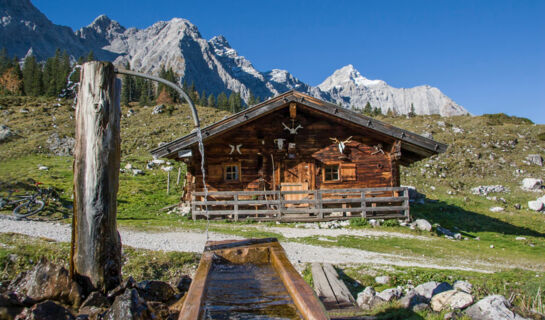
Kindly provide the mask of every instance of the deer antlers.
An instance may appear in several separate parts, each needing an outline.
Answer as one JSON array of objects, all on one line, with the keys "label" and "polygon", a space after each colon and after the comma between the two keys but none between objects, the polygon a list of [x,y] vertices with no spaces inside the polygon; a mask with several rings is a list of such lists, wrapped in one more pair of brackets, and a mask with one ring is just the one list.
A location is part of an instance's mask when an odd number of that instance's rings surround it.
[{"label": "deer antlers", "polygon": [[330,138],[330,140],[331,140],[337,144],[338,144],[338,147],[341,154],[343,154],[345,149],[345,144],[351,141],[352,137],[351,135],[350,137],[349,137],[343,141],[341,141],[337,138]]}]

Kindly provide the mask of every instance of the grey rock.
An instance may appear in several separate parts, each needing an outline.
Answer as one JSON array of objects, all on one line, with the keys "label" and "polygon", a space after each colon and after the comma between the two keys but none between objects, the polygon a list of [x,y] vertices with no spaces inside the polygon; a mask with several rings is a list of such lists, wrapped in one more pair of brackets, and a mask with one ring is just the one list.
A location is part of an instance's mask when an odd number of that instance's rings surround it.
[{"label": "grey rock", "polygon": [[15,134],[8,126],[4,125],[0,125],[0,143],[6,142],[10,140],[12,138],[16,136]]},{"label": "grey rock", "polygon": [[417,229],[425,231],[431,231],[432,229],[432,225],[427,220],[423,219],[418,219],[414,221],[413,224]]},{"label": "grey rock", "polygon": [[53,301],[48,300],[35,305],[29,309],[25,309],[22,313],[17,316],[17,319],[23,320],[71,320],[75,319],[74,315],[67,309],[61,305]]},{"label": "grey rock", "polygon": [[407,309],[411,309],[412,307],[421,303],[425,303],[429,300],[425,297],[420,295],[413,289],[406,293],[399,301],[400,305],[404,308]]},{"label": "grey rock", "polygon": [[509,189],[501,185],[488,185],[484,186],[478,186],[471,189],[472,194],[487,196],[489,193],[496,193],[509,192]]},{"label": "grey rock", "polygon": [[448,229],[444,228],[440,226],[436,226],[436,231],[439,233],[444,235],[450,239],[461,240],[462,238],[461,234],[453,232]]},{"label": "grey rock", "polygon": [[538,190],[541,189],[542,185],[543,185],[543,181],[542,179],[530,178],[524,178],[522,182],[522,189],[530,191]]},{"label": "grey rock", "polygon": [[111,305],[109,301],[105,295],[98,291],[95,291],[90,293],[88,297],[85,299],[80,308],[91,307],[107,308]]},{"label": "grey rock", "polygon": [[412,308],[413,311],[416,312],[427,310],[430,308],[429,304],[427,303],[419,303],[415,305]]},{"label": "grey rock", "polygon": [[390,277],[388,276],[379,276],[375,277],[375,282],[379,284],[388,284],[390,281]]},{"label": "grey rock", "polygon": [[133,176],[141,175],[145,175],[144,174],[143,170],[137,169],[132,169],[132,172]]},{"label": "grey rock", "polygon": [[68,271],[63,267],[54,264],[42,259],[32,270],[19,274],[17,278],[12,282],[8,288],[10,291],[14,291],[23,294],[36,301],[53,300],[78,307],[81,303],[81,295],[82,291],[79,285],[71,279]]},{"label": "grey rock", "polygon": [[420,134],[422,136],[429,139],[433,139],[433,134],[430,132],[424,132]]},{"label": "grey rock", "polygon": [[452,286],[449,284],[445,282],[441,282],[441,283],[434,281],[430,281],[415,287],[415,293],[426,298],[426,299],[430,299],[435,295],[445,291],[452,290]]},{"label": "grey rock", "polygon": [[385,301],[380,298],[376,296],[376,292],[373,287],[366,287],[363,291],[358,294],[356,301],[359,307],[364,310],[369,310],[385,302]]},{"label": "grey rock", "polygon": [[544,204],[542,201],[538,200],[533,200],[535,201],[528,201],[528,205],[529,209],[533,210],[534,211],[540,211],[544,208]]},{"label": "grey rock", "polygon": [[148,301],[155,301],[166,302],[173,298],[175,294],[174,288],[167,283],[162,281],[154,280],[149,281],[143,281],[138,283],[137,288],[139,293],[141,297]]},{"label": "grey rock", "polygon": [[128,289],[135,288],[137,284],[133,277],[129,275],[129,277],[125,279],[122,283],[115,288],[111,290],[107,293],[107,298],[111,300],[115,299],[115,297],[116,297],[124,292]]},{"label": "grey rock", "polygon": [[543,158],[538,154],[531,154],[527,156],[526,159],[529,163],[540,166],[543,166]]},{"label": "grey rock", "polygon": [[137,290],[133,288],[134,289],[126,289],[124,293],[116,297],[114,302],[103,318],[105,320],[115,320],[119,319],[136,320],[140,320],[153,319],[155,316],[146,301],[140,297]]},{"label": "grey rock", "polygon": [[473,289],[473,287],[471,283],[467,281],[459,280],[458,280],[454,282],[453,287],[455,289],[459,291],[465,292],[471,294]]},{"label": "grey rock", "polygon": [[511,305],[508,300],[504,297],[500,295],[492,295],[484,298],[480,300],[465,311],[466,315],[470,317],[475,320],[522,320],[526,318],[524,318],[513,312],[509,309]]},{"label": "grey rock", "polygon": [[388,289],[385,289],[376,296],[383,300],[387,302],[401,298],[403,292],[402,291],[400,288],[392,288]]},{"label": "grey rock", "polygon": [[72,137],[66,137],[60,138],[59,133],[54,133],[49,136],[46,142],[47,142],[49,150],[54,154],[58,156],[69,156],[73,154],[73,150],[75,145],[75,139]]},{"label": "grey rock", "polygon": [[163,113],[165,109],[165,106],[163,105],[158,105],[154,107],[152,113],[150,114],[154,115]]},{"label": "grey rock", "polygon": [[432,310],[438,312],[442,311],[446,309],[463,309],[467,307],[473,303],[473,297],[468,293],[456,290],[450,290],[439,293],[433,296],[431,300],[431,306]]}]

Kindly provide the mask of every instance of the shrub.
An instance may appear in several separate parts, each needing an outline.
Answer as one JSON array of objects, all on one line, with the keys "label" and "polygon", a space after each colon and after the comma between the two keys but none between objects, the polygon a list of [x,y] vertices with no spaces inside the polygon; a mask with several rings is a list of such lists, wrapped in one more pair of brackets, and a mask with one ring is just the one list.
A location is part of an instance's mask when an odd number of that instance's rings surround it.
[{"label": "shrub", "polygon": [[368,221],[364,218],[359,217],[357,218],[353,218],[349,220],[351,226],[355,226],[359,227],[366,226],[368,225]]},{"label": "shrub", "polygon": [[392,227],[399,226],[399,221],[396,219],[389,219],[384,221],[383,226],[388,227]]},{"label": "shrub", "polygon": [[486,120],[487,125],[496,126],[494,125],[513,124],[533,124],[533,123],[530,119],[521,117],[511,116],[507,115],[503,113],[498,113],[496,114],[483,114],[483,116]]},{"label": "shrub", "polygon": [[545,132],[541,132],[543,133],[539,133],[537,136],[538,139],[542,141],[545,141]]}]

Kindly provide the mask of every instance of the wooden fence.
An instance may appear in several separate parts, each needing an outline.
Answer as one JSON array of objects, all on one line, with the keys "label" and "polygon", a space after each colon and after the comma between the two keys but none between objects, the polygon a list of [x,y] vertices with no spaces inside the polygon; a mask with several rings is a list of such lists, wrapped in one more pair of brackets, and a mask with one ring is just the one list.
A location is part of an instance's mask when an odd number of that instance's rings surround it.
[{"label": "wooden fence", "polygon": [[209,192],[206,200],[204,192],[192,192],[192,219],[205,218],[208,212],[209,219],[232,219],[236,221],[240,219],[249,219],[259,221],[283,221],[288,222],[299,221],[303,222],[337,220],[343,220],[355,217],[382,219],[390,219],[394,218],[409,219],[409,196],[408,189],[404,187],[387,187],[381,188],[342,189],[291,191],[217,191]]}]

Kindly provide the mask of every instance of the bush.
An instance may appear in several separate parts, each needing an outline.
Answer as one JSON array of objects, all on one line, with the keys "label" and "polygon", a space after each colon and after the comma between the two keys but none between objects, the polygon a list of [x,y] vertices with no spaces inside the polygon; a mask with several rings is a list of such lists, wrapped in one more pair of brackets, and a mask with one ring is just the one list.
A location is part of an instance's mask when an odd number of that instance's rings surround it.
[{"label": "bush", "polygon": [[351,226],[355,226],[359,227],[366,226],[368,225],[368,221],[364,218],[359,217],[357,218],[353,218],[349,220]]},{"label": "bush", "polygon": [[383,226],[388,227],[394,227],[399,226],[399,221],[396,219],[389,219],[384,221]]},{"label": "bush", "polygon": [[503,113],[499,113],[497,114],[483,114],[483,116],[486,120],[487,125],[496,126],[494,125],[513,124],[534,124],[530,119],[526,118],[518,117],[514,116],[510,116]]},{"label": "bush", "polygon": [[539,133],[537,136],[538,139],[542,141],[545,141],[545,132],[541,132],[543,133]]}]

